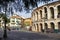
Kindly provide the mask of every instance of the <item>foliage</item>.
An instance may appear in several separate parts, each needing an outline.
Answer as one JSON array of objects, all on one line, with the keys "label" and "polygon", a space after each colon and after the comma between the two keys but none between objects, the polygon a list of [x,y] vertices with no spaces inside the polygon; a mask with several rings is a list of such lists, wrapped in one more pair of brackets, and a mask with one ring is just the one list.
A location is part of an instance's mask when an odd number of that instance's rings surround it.
[{"label": "foliage", "polygon": [[14,2],[16,0],[0,0],[0,5],[4,6],[5,8],[5,14],[1,13],[0,16],[4,18],[3,19],[7,22],[5,23],[9,22],[9,20],[6,15],[7,7],[9,2]]},{"label": "foliage", "polygon": [[4,13],[0,13],[0,19],[2,16],[3,20],[6,20],[6,23],[9,23],[10,21],[6,16]]}]

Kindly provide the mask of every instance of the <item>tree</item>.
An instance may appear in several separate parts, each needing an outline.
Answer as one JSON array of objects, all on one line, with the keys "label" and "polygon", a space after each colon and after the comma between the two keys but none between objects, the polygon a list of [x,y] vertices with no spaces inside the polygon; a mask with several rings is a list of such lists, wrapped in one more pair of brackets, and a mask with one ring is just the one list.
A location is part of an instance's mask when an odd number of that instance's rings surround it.
[{"label": "tree", "polygon": [[[7,7],[9,2],[14,2],[14,0],[0,0],[0,5],[4,6],[5,8],[5,17],[6,15]],[[4,21],[5,25],[4,33],[3,37],[6,38],[7,38],[7,36],[6,25],[7,21],[6,23],[6,19],[4,19],[5,23]]]},{"label": "tree", "polygon": [[10,21],[5,15],[4,13],[0,13],[0,19],[2,17],[3,20],[6,20],[6,23],[9,23]]}]

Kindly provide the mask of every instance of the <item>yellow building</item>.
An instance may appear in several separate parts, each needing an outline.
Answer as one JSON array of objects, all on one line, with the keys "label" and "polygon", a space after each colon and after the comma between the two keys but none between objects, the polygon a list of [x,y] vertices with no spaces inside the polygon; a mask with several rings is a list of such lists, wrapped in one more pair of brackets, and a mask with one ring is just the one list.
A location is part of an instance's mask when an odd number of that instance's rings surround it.
[{"label": "yellow building", "polygon": [[32,18],[32,30],[36,32],[48,31],[49,30],[53,32],[56,30],[60,31],[60,1],[55,2],[51,3],[50,3],[39,7],[33,10],[31,18]]},{"label": "yellow building", "polygon": [[24,20],[24,27],[28,29],[29,30],[30,29],[32,25],[32,21],[31,18],[27,18],[25,19]]}]

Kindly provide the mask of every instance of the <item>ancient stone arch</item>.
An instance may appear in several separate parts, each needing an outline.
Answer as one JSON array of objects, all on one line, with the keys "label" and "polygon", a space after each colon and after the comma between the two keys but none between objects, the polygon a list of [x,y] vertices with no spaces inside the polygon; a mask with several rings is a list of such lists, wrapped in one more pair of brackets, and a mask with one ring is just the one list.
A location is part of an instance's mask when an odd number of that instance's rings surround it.
[{"label": "ancient stone arch", "polygon": [[52,7],[50,7],[51,17],[53,20],[54,18],[54,8]]},{"label": "ancient stone arch", "polygon": [[56,17],[60,18],[60,5],[58,5],[57,8],[58,12],[58,16]]}]

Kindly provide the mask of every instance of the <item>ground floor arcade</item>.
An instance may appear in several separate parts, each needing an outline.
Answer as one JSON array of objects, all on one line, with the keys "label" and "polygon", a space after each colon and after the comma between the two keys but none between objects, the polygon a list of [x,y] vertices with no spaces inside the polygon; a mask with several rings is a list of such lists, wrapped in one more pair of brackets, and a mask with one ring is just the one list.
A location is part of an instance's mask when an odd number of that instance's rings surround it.
[{"label": "ground floor arcade", "polygon": [[38,32],[51,31],[51,32],[55,31],[59,31],[60,29],[60,20],[55,20],[57,19],[53,20],[49,20],[44,22],[45,21],[41,22],[34,22],[33,24],[32,31]]}]

